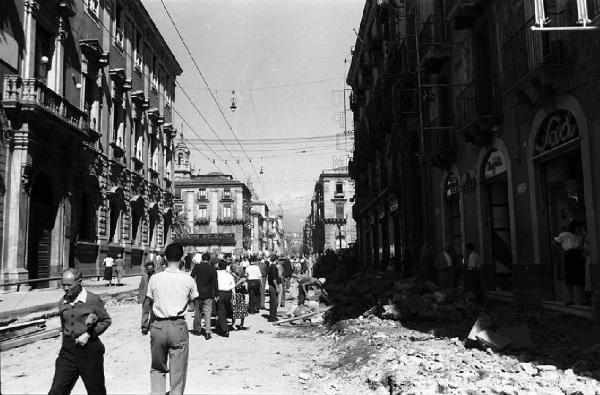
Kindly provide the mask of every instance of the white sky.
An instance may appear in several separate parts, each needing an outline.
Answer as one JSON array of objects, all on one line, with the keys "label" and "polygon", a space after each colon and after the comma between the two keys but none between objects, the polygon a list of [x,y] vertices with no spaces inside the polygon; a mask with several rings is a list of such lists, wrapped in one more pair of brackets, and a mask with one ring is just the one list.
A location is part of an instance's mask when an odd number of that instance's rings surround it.
[{"label": "white sky", "polygon": [[[350,49],[356,38],[353,29],[358,30],[364,5],[364,0],[164,0],[167,6],[211,88],[217,90],[218,101],[239,139],[263,139],[331,135],[343,132],[343,126],[334,121],[336,113],[343,114],[342,90],[350,58]],[[310,201],[315,181],[322,170],[334,167],[334,157],[344,157],[344,139],[323,142],[280,145],[266,144],[242,144],[252,162],[247,159],[224,121],[169,20],[159,0],[142,0],[184,70],[178,80],[221,139],[234,141],[224,144],[211,144],[214,153],[200,141],[193,142],[205,155],[192,148],[192,160],[202,173],[219,170],[228,173],[243,181],[250,176],[260,199],[267,202],[272,211],[277,211],[280,203],[283,210],[286,232],[296,232],[302,229],[302,220],[310,211]],[[174,107],[203,139],[217,140],[215,136],[178,88]],[[233,112],[229,109],[233,89],[239,109]],[[183,130],[186,138],[198,138],[185,124]],[[347,111],[347,129],[352,130],[351,112]],[[174,125],[181,130],[181,120],[175,116]],[[264,175],[257,175],[262,165]]]}]

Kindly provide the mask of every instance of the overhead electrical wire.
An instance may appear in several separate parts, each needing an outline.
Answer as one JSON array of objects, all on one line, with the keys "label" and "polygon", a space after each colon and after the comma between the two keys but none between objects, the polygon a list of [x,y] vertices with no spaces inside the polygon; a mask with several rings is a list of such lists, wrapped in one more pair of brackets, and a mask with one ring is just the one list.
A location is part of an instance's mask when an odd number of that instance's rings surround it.
[{"label": "overhead electrical wire", "polygon": [[[164,0],[160,0],[161,3],[170,21],[173,26],[192,61],[202,80],[206,86],[209,93],[214,102],[222,116],[225,122],[236,139],[241,148],[242,146],[237,135],[233,129],[227,118],[224,113],[215,95],[211,89],[209,84],[204,75],[200,69],[196,60],[192,54],[190,49],[187,44],[177,26],[174,20],[164,2]],[[266,196],[266,189],[263,184],[258,173],[255,168],[247,154],[246,155],[250,165],[254,172]],[[180,90],[184,91],[182,87],[178,84]],[[242,167],[238,164],[243,173],[244,172]]]},{"label": "overhead electrical wire", "polygon": [[[194,140],[204,141],[202,138],[189,123],[175,108],[172,104],[171,108],[179,117],[190,129],[198,138]],[[222,172],[222,169],[218,166],[216,161],[212,159],[207,155],[192,142],[190,142],[193,148],[206,158],[207,160],[211,161],[218,171]],[[79,38],[83,39],[87,39],[90,37],[84,35],[72,26],[69,26],[71,32],[74,32]],[[105,32],[106,31],[109,35],[113,34],[111,32],[101,20],[99,22]],[[123,55],[130,59],[132,62],[136,62],[132,55],[127,53],[123,50]],[[156,94],[166,100],[166,96],[157,91]],[[53,17],[58,24],[62,22],[55,17]],[[210,144],[205,144],[208,148],[212,150]],[[232,174],[234,173],[232,169],[228,166],[227,166]],[[216,151],[214,155],[218,155]]]},{"label": "overhead electrical wire", "polygon": [[[212,89],[213,92],[230,92],[235,90],[237,92],[252,92],[256,91],[276,89],[292,87],[304,85],[316,84],[344,79],[341,77],[337,78],[332,78],[316,80],[308,81],[304,81],[293,83],[269,86],[258,87],[243,89],[235,88],[237,89]],[[206,90],[210,89],[205,87],[200,87],[186,86],[187,89]]]}]

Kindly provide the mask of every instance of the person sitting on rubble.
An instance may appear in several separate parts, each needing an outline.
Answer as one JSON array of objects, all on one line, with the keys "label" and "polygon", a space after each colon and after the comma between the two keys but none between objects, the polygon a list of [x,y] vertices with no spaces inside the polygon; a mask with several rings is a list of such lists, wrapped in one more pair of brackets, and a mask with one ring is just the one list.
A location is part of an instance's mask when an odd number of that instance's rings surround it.
[{"label": "person sitting on rubble", "polygon": [[319,278],[319,279],[306,275],[298,278],[298,304],[299,306],[303,305],[306,300],[308,293],[309,288],[315,289],[315,288],[320,290],[322,296],[327,300],[327,294],[323,287],[326,280],[325,278]]}]

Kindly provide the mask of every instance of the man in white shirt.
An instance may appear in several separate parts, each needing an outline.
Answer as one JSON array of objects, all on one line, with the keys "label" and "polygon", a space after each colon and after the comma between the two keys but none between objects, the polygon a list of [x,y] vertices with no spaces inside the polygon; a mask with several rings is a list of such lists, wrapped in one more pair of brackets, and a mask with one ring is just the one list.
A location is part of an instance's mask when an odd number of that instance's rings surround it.
[{"label": "man in white shirt", "polygon": [[151,340],[151,351],[152,361],[150,373],[151,381],[151,394],[166,394],[166,372],[170,373],[170,394],[183,394],[186,381],[189,350],[189,337],[188,330],[184,315],[188,305],[195,302],[198,297],[196,282],[188,275],[179,269],[183,253],[182,244],[172,243],[165,248],[167,267],[164,271],[154,275],[149,279],[147,297],[144,303],[151,303],[154,319],[150,328]]},{"label": "man in white shirt", "polygon": [[224,337],[229,337],[229,328],[227,320],[227,316],[232,316],[233,312],[231,303],[233,294],[235,291],[235,281],[232,275],[227,271],[228,263],[224,260],[220,260],[218,266],[217,275],[218,291],[218,295],[216,299],[217,303],[217,314],[218,318],[217,325],[218,334]]},{"label": "man in white shirt", "polygon": [[246,268],[246,275],[248,282],[249,303],[248,310],[249,314],[255,314],[259,312],[261,296],[261,282],[262,274],[260,269],[257,264],[256,257],[251,257],[250,261],[250,265]]},{"label": "man in white shirt", "polygon": [[471,289],[474,293],[476,298],[480,301],[483,301],[482,295],[480,273],[480,259],[479,254],[475,251],[475,247],[474,243],[467,243],[466,245],[467,263],[466,267],[467,271],[467,275],[469,279],[465,278],[465,282],[471,282]]},{"label": "man in white shirt", "polygon": [[105,268],[104,271],[104,280],[108,281],[108,283],[104,285],[106,286],[112,286],[112,279],[113,273],[114,259],[109,255],[107,255],[104,259],[103,263]]}]

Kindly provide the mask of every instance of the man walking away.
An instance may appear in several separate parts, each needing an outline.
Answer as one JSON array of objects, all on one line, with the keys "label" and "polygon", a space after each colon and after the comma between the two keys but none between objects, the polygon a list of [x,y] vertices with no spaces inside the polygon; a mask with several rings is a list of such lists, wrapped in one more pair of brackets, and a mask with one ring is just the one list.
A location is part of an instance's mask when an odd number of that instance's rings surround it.
[{"label": "man walking away", "polygon": [[181,244],[171,243],[165,249],[167,267],[164,271],[154,275],[150,278],[146,302],[151,304],[154,317],[150,330],[151,338],[151,354],[152,360],[150,372],[151,384],[151,393],[164,395],[166,391],[166,372],[170,374],[170,395],[183,394],[186,381],[189,350],[189,337],[188,330],[184,315],[188,305],[195,302],[198,297],[197,285],[192,278],[179,270],[181,260],[183,256],[183,248]]},{"label": "man walking away", "polygon": [[248,310],[250,314],[255,314],[259,312],[260,295],[261,281],[262,274],[260,269],[257,265],[256,258],[252,256],[250,260],[250,264],[246,270],[246,274],[248,282],[249,304]]},{"label": "man walking away", "polygon": [[205,327],[204,334],[206,341],[212,337],[211,326],[211,320],[213,303],[217,295],[217,270],[209,263],[210,259],[210,253],[206,252],[202,254],[196,254],[192,260],[195,265],[192,270],[191,276],[195,281],[197,286],[199,297],[195,307],[195,311],[192,334],[198,335],[202,335],[201,324],[201,319],[204,315]]},{"label": "man walking away", "polygon": [[103,303],[99,297],[82,287],[82,273],[76,269],[71,268],[62,272],[62,284],[65,294],[58,304],[62,335],[62,345],[55,363],[55,372],[49,395],[56,395],[70,394],[79,376],[81,376],[88,394],[106,394],[103,360],[105,349],[99,337],[111,324],[111,319],[104,307]]},{"label": "man walking away", "polygon": [[[286,258],[287,259],[284,259],[282,263],[283,271],[283,276],[285,281],[284,285],[284,300],[285,298],[285,292],[288,292],[290,288],[291,284],[291,279],[293,272],[293,268],[290,259]],[[285,304],[285,302],[282,303]]]},{"label": "man walking away", "polygon": [[104,285],[107,286],[112,286],[113,269],[114,263],[114,259],[109,255],[107,255],[104,259],[103,263],[104,265],[104,280],[105,280],[109,282]]},{"label": "man walking away", "polygon": [[142,303],[142,309],[141,330],[144,335],[148,333],[150,324],[151,316],[151,307],[149,303],[144,303],[147,297],[148,285],[149,280],[155,272],[155,265],[153,261],[147,261],[145,266],[146,268],[146,272],[142,274],[142,275],[138,289],[138,303]]},{"label": "man walking away", "polygon": [[114,262],[114,265],[115,273],[117,277],[117,286],[123,286],[122,281],[123,274],[124,268],[124,261],[120,252]]},{"label": "man walking away", "polygon": [[258,261],[258,266],[260,270],[261,274],[261,278],[260,301],[260,308],[262,309],[266,309],[265,304],[265,300],[267,281],[267,275],[268,261],[263,257],[261,257]]},{"label": "man walking away", "polygon": [[219,260],[219,270],[217,270],[218,286],[217,306],[218,320],[217,328],[220,335],[224,337],[229,337],[229,328],[227,320],[228,315],[233,317],[232,298],[235,287],[235,281],[232,275],[227,271],[228,263],[224,260]]},{"label": "man walking away", "polygon": [[278,321],[277,317],[278,297],[278,287],[281,283],[281,280],[277,266],[277,259],[276,255],[271,257],[271,262],[267,270],[268,283],[269,287],[269,317],[268,321],[273,322]]},{"label": "man walking away", "polygon": [[465,285],[465,289],[473,292],[476,298],[479,302],[483,301],[482,295],[480,275],[480,258],[478,253],[476,252],[474,243],[466,243],[466,254],[467,258],[465,282],[469,284],[470,286]]}]

